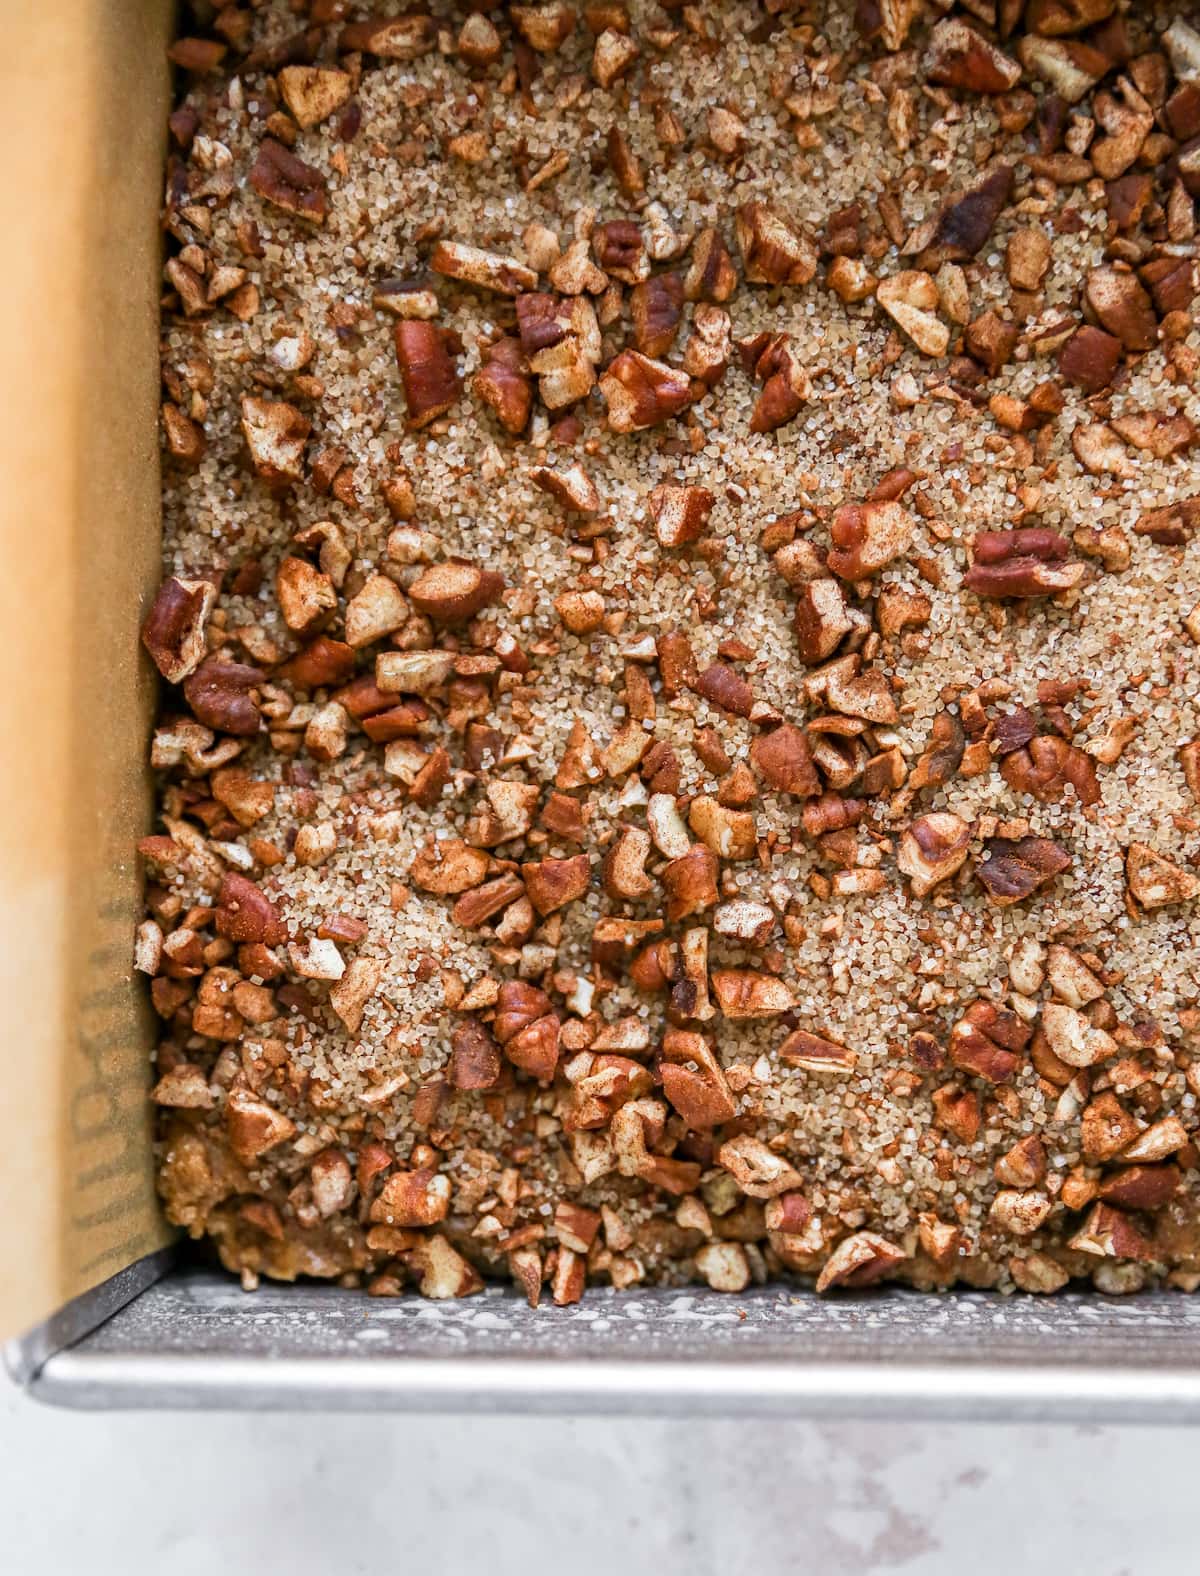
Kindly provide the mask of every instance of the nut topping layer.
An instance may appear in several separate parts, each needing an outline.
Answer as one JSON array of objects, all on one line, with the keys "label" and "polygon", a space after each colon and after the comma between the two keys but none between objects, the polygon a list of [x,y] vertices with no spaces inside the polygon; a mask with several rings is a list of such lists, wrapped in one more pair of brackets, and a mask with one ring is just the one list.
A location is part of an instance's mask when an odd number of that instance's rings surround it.
[{"label": "nut topping layer", "polygon": [[1082,1280],[1110,1293],[1200,1285],[1200,490],[1195,198],[1200,194],[1200,36],[1171,3],[909,0],[408,8],[399,16],[267,0],[202,9],[213,36],[181,40],[164,207],[162,379],[165,551],[140,634],[163,696],[151,748],[160,820],[141,844],[147,907],[130,945],[159,1019],[160,1186],[169,1215],[244,1277],[317,1275],[385,1295],[470,1296],[495,1277],[560,1307],[601,1286],[694,1282],[731,1295],[788,1276],[845,1296],[887,1279],[1049,1293]]}]

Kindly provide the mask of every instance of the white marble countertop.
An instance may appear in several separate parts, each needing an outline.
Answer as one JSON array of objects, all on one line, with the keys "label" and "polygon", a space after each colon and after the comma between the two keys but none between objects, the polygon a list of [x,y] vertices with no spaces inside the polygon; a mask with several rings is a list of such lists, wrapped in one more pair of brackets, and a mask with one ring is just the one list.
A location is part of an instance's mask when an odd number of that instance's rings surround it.
[{"label": "white marble countertop", "polygon": [[1179,1576],[1194,1559],[1200,1430],[1059,1426],[381,1417],[373,1416],[67,1413],[36,1405],[0,1378],[0,1567],[19,1576],[212,1576],[215,1571],[286,1571],[289,1576],[354,1576],[397,1568],[440,1576],[530,1576],[531,1571],[587,1576],[724,1576],[730,1572],[929,1576],[1007,1576],[1015,1570],[1110,1576]]}]

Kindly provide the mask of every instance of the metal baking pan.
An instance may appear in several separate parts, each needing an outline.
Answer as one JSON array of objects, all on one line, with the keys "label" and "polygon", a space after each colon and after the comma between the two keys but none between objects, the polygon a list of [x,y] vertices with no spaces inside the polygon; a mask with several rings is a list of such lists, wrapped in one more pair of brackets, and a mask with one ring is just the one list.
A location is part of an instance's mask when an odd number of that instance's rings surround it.
[{"label": "metal baking pan", "polygon": [[7,1348],[8,1368],[36,1399],[74,1408],[177,1408],[721,1415],[1160,1422],[1200,1421],[1200,1304],[1177,1293],[1153,1292],[1126,1299],[1070,1293],[1046,1299],[964,1291],[938,1295],[888,1289],[826,1299],[793,1287],[767,1287],[733,1298],[702,1290],[592,1290],[577,1307],[531,1309],[507,1287],[461,1302],[432,1304],[413,1297],[385,1301],[334,1287],[264,1285],[248,1296],[229,1276],[169,1262],[159,1254],[77,1300],[46,1327]]},{"label": "metal baking pan", "polygon": [[5,1275],[0,1281],[0,1336],[30,1330],[5,1348],[9,1371],[38,1399],[73,1407],[195,1407],[775,1414],[1160,1420],[1200,1419],[1200,1301],[1166,1291],[1122,1299],[1070,1293],[1047,1299],[959,1291],[933,1296],[894,1288],[824,1299],[791,1286],[766,1287],[735,1298],[701,1290],[592,1290],[578,1307],[532,1310],[499,1286],[459,1304],[381,1299],[331,1287],[263,1285],[253,1296],[173,1249],[155,1203],[147,1083],[153,1027],[127,966],[140,882],[130,851],[153,813],[142,758],[154,698],[130,638],[158,575],[157,282],[169,5],[138,0],[60,0],[10,19],[0,71],[0,155],[22,239],[0,262],[5,377],[1,382],[6,571],[0,590],[0,728],[12,747],[0,752],[4,902],[0,907],[0,994],[14,1026],[0,1064],[0,1106],[10,1117],[0,1160]]}]

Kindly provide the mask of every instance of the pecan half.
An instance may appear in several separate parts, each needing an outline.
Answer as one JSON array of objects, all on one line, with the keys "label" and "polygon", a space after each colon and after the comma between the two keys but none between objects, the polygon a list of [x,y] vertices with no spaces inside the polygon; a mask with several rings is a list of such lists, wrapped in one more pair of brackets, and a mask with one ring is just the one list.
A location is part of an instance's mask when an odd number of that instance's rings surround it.
[{"label": "pecan half", "polygon": [[993,902],[1003,906],[1024,900],[1070,866],[1070,857],[1051,840],[1031,836],[1018,839],[992,838],[985,843],[986,859],[976,867],[976,875]]}]

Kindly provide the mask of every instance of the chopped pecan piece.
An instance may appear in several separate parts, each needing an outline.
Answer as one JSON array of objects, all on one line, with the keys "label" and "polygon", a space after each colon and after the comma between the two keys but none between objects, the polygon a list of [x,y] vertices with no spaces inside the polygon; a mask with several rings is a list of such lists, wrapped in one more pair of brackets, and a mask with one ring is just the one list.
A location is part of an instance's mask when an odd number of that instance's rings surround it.
[{"label": "chopped pecan piece", "polygon": [[715,387],[723,377],[728,365],[731,341],[731,321],[728,313],[719,308],[701,303],[694,309],[692,319],[692,332],[685,346],[682,361],[683,371],[710,387]]},{"label": "chopped pecan piece", "polygon": [[1121,361],[1122,343],[1117,337],[1091,325],[1083,325],[1063,346],[1058,359],[1059,368],[1065,378],[1088,394],[1098,393],[1110,385]]},{"label": "chopped pecan piece", "polygon": [[928,80],[939,85],[985,94],[1002,94],[1010,92],[1020,80],[1021,70],[1019,65],[967,24],[957,19],[946,19],[937,24],[930,35],[924,66]]},{"label": "chopped pecan piece", "polygon": [[754,702],[753,690],[746,680],[724,663],[712,663],[698,675],[692,686],[698,694],[715,706],[735,716],[746,717],[750,715]]},{"label": "chopped pecan piece", "polygon": [[701,1035],[670,1028],[664,1037],[659,1065],[664,1095],[691,1129],[704,1131],[731,1120],[736,1114],[737,1107],[723,1070],[714,1053]]},{"label": "chopped pecan piece", "polygon": [[944,711],[934,715],[930,741],[909,778],[908,788],[914,793],[930,787],[940,787],[952,779],[961,766],[965,750],[965,735],[961,722],[953,714]]},{"label": "chopped pecan piece", "polygon": [[1047,1002],[1042,1011],[1041,1028],[1049,1048],[1060,1061],[1073,1068],[1088,1067],[1114,1054],[1117,1049],[1116,1041],[1104,1030],[1096,1027],[1081,1013],[1062,1002]]},{"label": "chopped pecan piece", "polygon": [[1153,1244],[1142,1232],[1131,1216],[1107,1203],[1097,1202],[1080,1230],[1068,1240],[1067,1246],[1075,1251],[1103,1257],[1139,1260],[1151,1260],[1158,1256]]},{"label": "chopped pecan piece", "polygon": [[636,350],[651,358],[662,358],[674,343],[682,317],[683,287],[680,276],[673,272],[653,276],[635,284],[630,297],[630,311]]},{"label": "chopped pecan piece", "polygon": [[1036,1190],[1011,1188],[998,1191],[989,1209],[989,1219],[1005,1230],[1017,1236],[1031,1236],[1044,1224],[1052,1209],[1052,1201],[1044,1194]]},{"label": "chopped pecan piece", "polygon": [[937,886],[954,875],[966,860],[971,836],[971,826],[960,817],[950,812],[934,812],[917,818],[902,835],[897,856],[898,868],[911,879],[913,896],[924,897]]},{"label": "chopped pecan piece", "polygon": [[788,333],[771,336],[756,356],[754,363],[754,375],[764,385],[751,416],[750,430],[756,434],[773,431],[793,420],[811,396],[811,380],[799,357]]},{"label": "chopped pecan piece", "polygon": [[1070,857],[1051,840],[1037,837],[1024,837],[1019,839],[991,838],[985,844],[986,859],[976,867],[976,875],[993,902],[1003,906],[1022,901],[1070,866]]},{"label": "chopped pecan piece", "polygon": [[532,380],[528,372],[520,341],[511,337],[502,337],[484,349],[481,367],[472,380],[472,388],[478,398],[491,408],[506,431],[515,436],[523,432],[528,422],[532,407],[533,395]]},{"label": "chopped pecan piece", "polygon": [[925,269],[937,269],[947,262],[966,262],[980,251],[988,239],[1012,193],[1015,175],[1011,165],[997,166],[971,189],[947,199],[933,220],[918,230],[908,243],[908,248],[919,252],[919,262]]},{"label": "chopped pecan piece", "polygon": [[1099,1196],[1105,1203],[1122,1208],[1151,1211],[1162,1207],[1178,1192],[1182,1179],[1179,1167],[1170,1164],[1122,1166],[1103,1179],[1099,1188]]},{"label": "chopped pecan piece", "polygon": [[667,895],[666,915],[669,921],[674,922],[715,905],[719,896],[716,881],[719,866],[716,855],[702,843],[697,843],[682,856],[671,861],[661,871],[660,878]]},{"label": "chopped pecan piece", "polygon": [[500,1050],[486,1027],[476,1018],[468,1017],[454,1029],[451,1039],[451,1056],[448,1072],[450,1084],[460,1090],[490,1089],[499,1082],[502,1067]]},{"label": "chopped pecan piece", "polygon": [[1135,274],[1112,267],[1092,269],[1085,282],[1084,299],[1104,330],[1116,337],[1127,350],[1144,351],[1152,348],[1157,341],[1157,321],[1150,298]]},{"label": "chopped pecan piece", "polygon": [[582,465],[576,465],[561,473],[545,467],[538,467],[530,472],[531,479],[538,488],[556,499],[566,510],[584,515],[594,515],[601,510],[601,500],[594,484]]},{"label": "chopped pecan piece", "polygon": [[683,283],[684,298],[689,301],[722,304],[730,299],[737,287],[737,272],[729,252],[719,232],[713,228],[706,228],[698,234],[693,244],[690,263],[685,273]]},{"label": "chopped pecan piece", "polygon": [[452,561],[425,569],[409,587],[409,598],[418,610],[441,623],[458,623],[471,619],[485,607],[497,601],[505,585],[500,575],[471,564]]},{"label": "chopped pecan piece", "polygon": [[349,73],[336,69],[311,65],[288,65],[279,72],[277,79],[283,101],[301,128],[309,129],[331,116],[348,101],[354,88]]},{"label": "chopped pecan piece", "polygon": [[513,296],[536,289],[538,281],[537,273],[515,259],[460,242],[438,241],[430,255],[429,265],[433,272],[501,294]]},{"label": "chopped pecan piece", "polygon": [[285,485],[302,477],[304,448],[312,426],[299,410],[285,402],[244,396],[241,401],[241,424],[254,469],[262,479],[272,485]]},{"label": "chopped pecan piece", "polygon": [[421,430],[452,407],[461,391],[462,381],[449,351],[445,333],[433,324],[419,319],[397,321],[394,330],[394,340],[408,414],[408,425],[413,430]]},{"label": "chopped pecan piece", "polygon": [[261,728],[261,715],[255,693],[264,680],[261,671],[248,665],[222,661],[215,657],[207,657],[184,681],[184,696],[195,717],[209,728],[239,737],[253,737]]},{"label": "chopped pecan piece", "polygon": [[931,274],[915,270],[904,270],[897,274],[881,280],[875,292],[878,303],[924,355],[932,357],[943,357],[949,348],[950,330],[935,314],[940,299],[937,286]]},{"label": "chopped pecan piece", "polygon": [[306,645],[275,672],[275,678],[289,682],[299,689],[329,688],[346,682],[355,668],[355,651],[346,643],[321,635]]},{"label": "chopped pecan piece", "polygon": [[845,580],[853,581],[871,576],[907,550],[915,527],[913,516],[897,501],[869,501],[864,503],[842,505],[835,514],[830,530],[834,546],[827,559],[829,569]]},{"label": "chopped pecan piece", "polygon": [[711,982],[713,993],[721,1012],[731,1020],[756,1019],[775,1016],[791,1010],[796,1005],[794,992],[784,981],[772,975],[752,970],[725,969],[713,971]]},{"label": "chopped pecan piece", "polygon": [[779,285],[805,285],[815,277],[818,259],[817,247],[811,238],[797,229],[776,210],[760,201],[741,204],[736,213],[735,226],[737,240],[742,256],[747,283]]},{"label": "chopped pecan piece", "polygon": [[303,560],[292,556],[284,556],[279,565],[276,578],[276,596],[288,628],[298,633],[309,631],[327,614],[337,607],[337,594],[330,577]]},{"label": "chopped pecan piece", "polygon": [[657,540],[663,547],[680,547],[701,537],[715,501],[713,493],[704,487],[661,484],[653,489],[649,497],[649,505]]},{"label": "chopped pecan piece", "polygon": [[1061,801],[1067,784],[1071,785],[1080,803],[1086,807],[1099,801],[1100,793],[1093,762],[1089,756],[1055,735],[1043,735],[1031,740],[1029,744],[1006,755],[1001,767],[1002,777],[1015,792],[1030,794],[1041,802]]},{"label": "chopped pecan piece", "polygon": [[513,25],[528,45],[539,53],[555,53],[570,36],[574,29],[576,20],[574,8],[560,0],[549,0],[550,3],[513,5],[509,8],[509,15]]},{"label": "chopped pecan piece", "polygon": [[549,859],[522,865],[521,874],[528,895],[539,915],[544,917],[582,896],[589,886],[591,877],[590,861],[586,853],[562,859]]},{"label": "chopped pecan piece", "polygon": [[230,1146],[237,1157],[244,1165],[250,1166],[268,1151],[294,1136],[297,1126],[283,1113],[245,1089],[235,1088],[230,1091],[226,1101],[225,1118]]},{"label": "chopped pecan piece", "polygon": [[1012,531],[982,533],[976,536],[973,546],[973,565],[964,577],[964,585],[981,596],[995,598],[1031,598],[1052,595],[1072,589],[1082,576],[1084,565],[1068,562],[1070,543],[1056,532],[1042,528],[1020,528]]},{"label": "chopped pecan piece", "polygon": [[887,1239],[871,1231],[860,1231],[842,1241],[827,1260],[815,1283],[818,1294],[842,1286],[855,1289],[871,1285],[885,1278],[907,1260],[903,1250]]},{"label": "chopped pecan piece", "polygon": [[609,89],[615,81],[627,74],[640,54],[639,46],[632,38],[611,28],[606,28],[596,39],[591,66],[593,78],[602,89]]},{"label": "chopped pecan piece", "polygon": [[636,286],[648,278],[650,267],[641,228],[636,222],[628,220],[615,220],[595,227],[592,234],[592,243],[597,263],[606,274],[624,283]]},{"label": "chopped pecan piece", "polygon": [[716,1152],[716,1163],[726,1170],[743,1193],[752,1198],[772,1199],[801,1189],[802,1178],[790,1163],[761,1140],[750,1134],[742,1134],[725,1141]]},{"label": "chopped pecan piece", "polygon": [[1006,1083],[1011,1079],[1030,1040],[1032,1031],[1017,1014],[984,1001],[974,1003],[952,1029],[950,1039],[950,1060],[960,1069],[996,1084]]},{"label": "chopped pecan piece", "polygon": [[799,655],[807,665],[816,665],[832,657],[842,640],[854,626],[848,607],[844,590],[837,580],[828,575],[801,583],[798,589],[793,617]]},{"label": "chopped pecan piece", "polygon": [[813,1072],[845,1075],[854,1070],[858,1060],[857,1053],[847,1046],[823,1036],[798,1028],[790,1033],[779,1048],[777,1055],[786,1065]]},{"label": "chopped pecan piece", "polygon": [[1200,895],[1200,877],[1176,864],[1143,843],[1133,842],[1127,851],[1125,869],[1127,885],[1134,899],[1146,910],[1190,901]]},{"label": "chopped pecan piece", "polygon": [[413,61],[430,52],[437,42],[437,32],[433,17],[418,12],[396,18],[372,17],[344,26],[337,42],[341,53],[360,51],[372,54],[379,58],[403,62]]},{"label": "chopped pecan piece", "polygon": [[600,387],[606,402],[609,429],[618,433],[641,431],[659,424],[676,415],[691,402],[691,384],[686,374],[628,348],[617,355],[600,378]]},{"label": "chopped pecan piece", "polygon": [[1200,495],[1142,512],[1135,523],[1135,534],[1147,536],[1158,545],[1183,546],[1200,523]]},{"label": "chopped pecan piece", "polygon": [[170,683],[178,684],[195,671],[204,657],[206,649],[205,630],[216,599],[216,586],[209,580],[186,580],[169,575],[161,584],[141,631],[142,642],[163,677]]},{"label": "chopped pecan piece", "polygon": [[287,930],[275,906],[256,884],[235,872],[227,872],[222,879],[215,910],[215,921],[218,934],[238,943],[261,943],[269,948],[287,941]]},{"label": "chopped pecan piece", "polygon": [[264,199],[283,210],[318,224],[324,223],[327,210],[325,177],[316,169],[302,160],[273,138],[265,138],[250,172],[250,184]]}]

